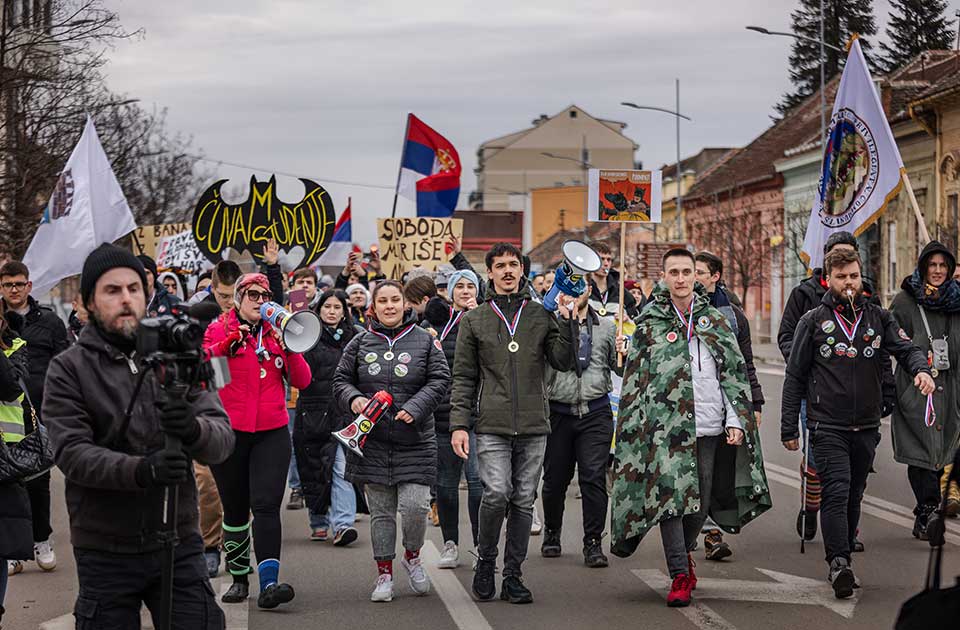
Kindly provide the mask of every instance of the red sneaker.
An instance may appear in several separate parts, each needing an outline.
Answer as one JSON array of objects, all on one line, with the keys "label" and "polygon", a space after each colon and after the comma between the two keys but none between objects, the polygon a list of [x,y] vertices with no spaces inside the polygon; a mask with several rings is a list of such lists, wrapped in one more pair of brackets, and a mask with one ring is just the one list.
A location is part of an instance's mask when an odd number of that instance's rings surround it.
[{"label": "red sneaker", "polygon": [[673,581],[670,592],[667,598],[667,603],[668,607],[684,607],[689,606],[691,599],[691,580],[686,574],[679,574]]},{"label": "red sneaker", "polygon": [[691,586],[690,590],[696,590],[697,584],[697,577],[694,570],[696,564],[693,558],[691,553],[688,553],[688,573]]}]

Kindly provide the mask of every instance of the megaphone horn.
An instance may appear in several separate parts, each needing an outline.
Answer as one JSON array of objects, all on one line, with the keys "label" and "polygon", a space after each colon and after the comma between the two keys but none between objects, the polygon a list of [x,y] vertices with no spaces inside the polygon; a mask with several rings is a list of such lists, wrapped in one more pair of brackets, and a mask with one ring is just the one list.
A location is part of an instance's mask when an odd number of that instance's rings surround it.
[{"label": "megaphone horn", "polygon": [[287,310],[280,304],[273,302],[266,302],[260,306],[261,318],[280,330],[285,345],[290,352],[297,353],[303,353],[312,349],[319,340],[322,328],[321,320],[313,311],[307,310],[299,311],[294,313]]},{"label": "megaphone horn", "polygon": [[556,270],[554,284],[544,297],[543,305],[545,309],[551,312],[557,310],[557,298],[560,292],[573,297],[579,297],[586,289],[586,284],[582,277],[586,274],[598,271],[602,265],[602,261],[599,255],[587,244],[578,240],[569,240],[564,242],[562,249],[564,261]]},{"label": "megaphone horn", "polygon": [[392,396],[387,392],[382,390],[375,393],[361,412],[352,423],[340,430],[332,433],[334,437],[353,452],[362,457],[362,448],[368,435],[372,430],[383,413],[389,408],[393,401]]}]

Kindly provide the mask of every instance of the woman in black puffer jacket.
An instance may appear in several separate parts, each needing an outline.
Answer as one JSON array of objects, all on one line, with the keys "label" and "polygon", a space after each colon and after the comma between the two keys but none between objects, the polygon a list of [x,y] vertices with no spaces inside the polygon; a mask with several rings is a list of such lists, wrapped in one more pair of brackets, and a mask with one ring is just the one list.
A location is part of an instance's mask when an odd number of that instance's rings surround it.
[{"label": "woman in black puffer jacket", "polygon": [[330,289],[321,295],[315,307],[323,325],[319,343],[303,356],[310,367],[312,377],[310,385],[299,392],[293,432],[293,442],[301,485],[308,509],[312,541],[324,541],[328,539],[328,532],[332,532],[334,546],[347,546],[356,540],[358,534],[354,526],[357,509],[357,493],[353,485],[345,479],[346,456],[344,448],[331,434],[352,421],[352,417],[340,410],[333,392],[333,377],[345,347],[362,328],[355,327],[350,314],[347,295],[343,291]]},{"label": "woman in black puffer jacket", "polygon": [[411,587],[419,596],[429,592],[430,582],[420,562],[419,552],[424,540],[431,485],[435,482],[437,447],[433,413],[449,388],[450,371],[439,343],[426,331],[419,327],[414,313],[405,313],[401,285],[386,280],[373,291],[369,330],[355,337],[346,347],[334,377],[334,392],[342,407],[357,415],[375,392],[384,390],[393,396],[393,404],[383,414],[367,438],[361,458],[352,452],[348,455],[347,478],[355,483],[364,483],[371,514],[371,538],[379,575],[371,601],[391,601],[393,596],[392,562],[395,556],[397,511],[402,515],[404,557],[401,563],[408,572]]}]

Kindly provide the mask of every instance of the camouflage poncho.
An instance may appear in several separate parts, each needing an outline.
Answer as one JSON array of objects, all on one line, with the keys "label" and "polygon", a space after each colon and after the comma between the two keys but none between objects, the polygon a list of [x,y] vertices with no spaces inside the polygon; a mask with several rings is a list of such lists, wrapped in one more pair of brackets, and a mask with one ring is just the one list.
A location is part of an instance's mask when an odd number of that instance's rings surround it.
[{"label": "camouflage poncho", "polygon": [[[618,425],[612,498],[611,553],[624,558],[633,553],[648,530],[664,519],[695,513],[699,508],[694,397],[688,343],[665,286],[658,285],[640,316],[626,364]],[[745,374],[744,361],[726,317],[711,305],[699,285],[693,308],[694,334],[707,346],[717,365],[717,373],[726,399],[731,402],[746,433],[740,448],[724,444],[718,449],[710,514],[720,527],[732,534],[772,506],[764,471],[760,441],[752,409],[750,388]]]}]

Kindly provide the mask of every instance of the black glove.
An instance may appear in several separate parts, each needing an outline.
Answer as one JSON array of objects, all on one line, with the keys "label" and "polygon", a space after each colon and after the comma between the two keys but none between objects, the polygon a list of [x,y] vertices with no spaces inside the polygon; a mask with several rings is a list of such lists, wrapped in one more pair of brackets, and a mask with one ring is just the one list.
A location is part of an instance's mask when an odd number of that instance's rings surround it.
[{"label": "black glove", "polygon": [[180,484],[186,481],[189,475],[189,461],[185,453],[181,451],[172,452],[161,450],[142,458],[136,469],[135,475],[137,484],[144,488],[156,486],[164,486]]},{"label": "black glove", "polygon": [[895,400],[886,400],[886,399],[882,401],[881,410],[881,417],[885,417],[890,416],[893,412],[896,406]]},{"label": "black glove", "polygon": [[169,397],[157,403],[160,413],[160,423],[162,431],[180,437],[184,444],[191,444],[199,438],[201,431],[200,426],[189,403],[183,397],[175,398]]}]

